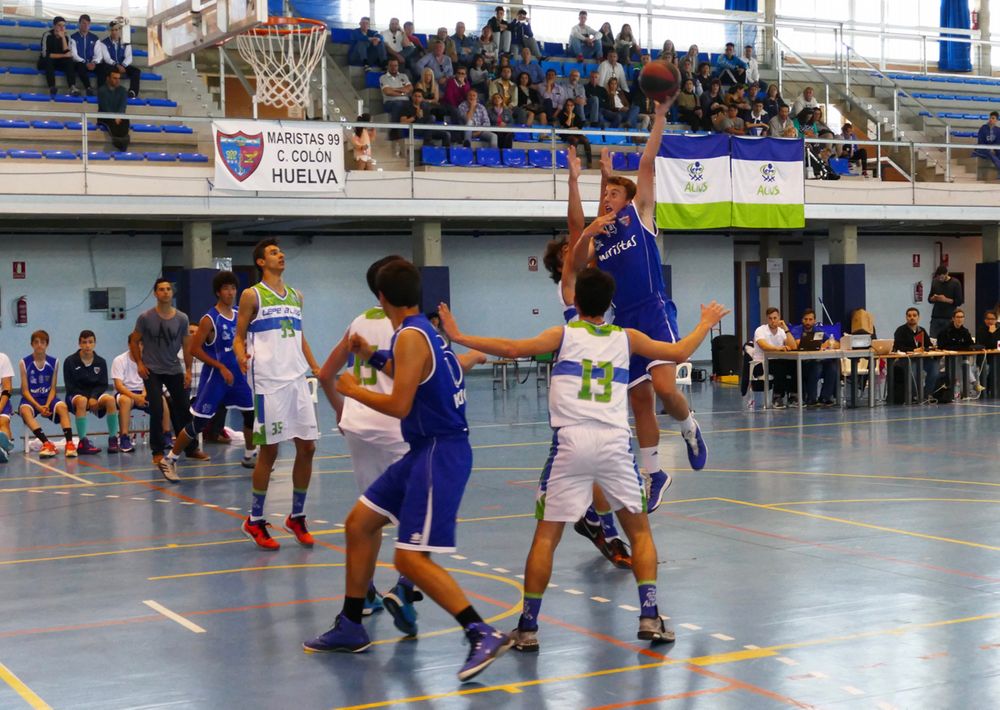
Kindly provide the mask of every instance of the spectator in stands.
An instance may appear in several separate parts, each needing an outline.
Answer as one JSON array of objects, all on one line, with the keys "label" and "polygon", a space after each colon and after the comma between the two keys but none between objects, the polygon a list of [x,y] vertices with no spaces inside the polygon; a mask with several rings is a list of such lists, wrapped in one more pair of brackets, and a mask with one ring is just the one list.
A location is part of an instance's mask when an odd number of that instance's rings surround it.
[{"label": "spectator in stands", "polygon": [[754,99],[749,116],[745,121],[746,125],[747,134],[753,136],[767,136],[769,133],[769,122],[770,118],[764,109],[762,99]]},{"label": "spectator in stands", "polygon": [[[514,119],[512,111],[505,103],[503,95],[499,92],[491,95],[490,100],[490,106],[488,110],[490,121],[492,126],[506,128],[512,126]],[[497,147],[504,149],[511,148],[513,143],[513,134],[508,132],[497,132]]]},{"label": "spectator in stands", "polygon": [[616,78],[620,87],[624,87],[628,85],[627,79],[624,66],[618,62],[618,54],[612,48],[606,56],[606,59],[600,63],[598,70],[598,83],[602,86],[607,87],[609,79]]},{"label": "spectator in stands", "polygon": [[577,112],[580,113],[585,121],[589,121],[589,114],[587,110],[588,102],[587,94],[585,85],[581,83],[579,70],[574,69],[569,74],[568,81],[563,84],[564,94],[564,98],[569,98],[574,100],[577,105]]},{"label": "spectator in stands", "polygon": [[[429,40],[429,45],[436,41],[441,42],[444,47],[444,53],[451,61],[453,65],[458,63],[457,49],[454,41],[448,34],[447,27],[439,27],[434,38]],[[477,44],[476,46],[478,51],[478,37],[476,37]]]},{"label": "spectator in stands", "polygon": [[664,40],[664,42],[659,60],[668,63],[677,64],[678,59],[676,49],[674,44],[671,39]]},{"label": "spectator in stands", "polygon": [[795,101],[792,110],[792,115],[797,116],[802,112],[804,108],[814,108],[820,105],[814,94],[814,88],[810,86],[807,86]]},{"label": "spectator in stands", "polygon": [[[894,334],[893,351],[904,353],[921,353],[933,350],[930,336],[924,328],[919,325],[920,312],[916,307],[909,307],[906,312],[906,322],[897,328]],[[914,369],[922,368],[925,374],[925,384],[923,392],[929,396],[936,392],[941,362],[938,358],[921,358],[918,366],[917,361],[906,361],[910,368],[910,376],[915,379]]]},{"label": "spectator in stands", "polygon": [[478,42],[477,38],[466,34],[466,27],[464,22],[456,22],[455,34],[451,36],[456,52],[456,61],[458,65],[469,67],[472,63],[473,59],[478,50]]},{"label": "spectator in stands", "polygon": [[562,106],[569,97],[563,84],[558,83],[555,70],[549,68],[546,72],[545,84],[540,91],[543,104],[543,108],[549,123],[556,124],[556,117],[560,111]]},{"label": "spectator in stands", "polygon": [[445,43],[439,40],[431,43],[430,52],[418,61],[416,65],[417,71],[422,75],[425,68],[429,67],[432,71],[435,80],[442,85],[454,74],[452,59],[445,52]]},{"label": "spectator in stands", "polygon": [[416,48],[409,39],[406,33],[400,26],[399,19],[394,17],[390,19],[388,30],[384,33],[383,38],[388,59],[394,58],[398,60],[398,66],[404,68],[409,67],[412,60],[416,52]]},{"label": "spectator in stands", "polygon": [[633,34],[630,24],[624,23],[614,42],[614,48],[618,55],[625,61],[632,61],[639,62],[642,55],[642,51],[637,38]]},{"label": "spectator in stands", "polygon": [[[354,170],[374,170],[376,163],[372,154],[372,148],[375,138],[375,129],[362,126],[355,126],[354,131],[351,137],[355,161]],[[357,117],[356,123],[371,123],[371,114],[365,113]]]},{"label": "spectator in stands", "polygon": [[516,110],[521,117],[517,120],[530,127],[534,124],[536,116],[541,124],[547,124],[547,117],[542,108],[542,101],[538,90],[532,85],[531,78],[527,72],[522,72],[518,75],[517,88],[517,105]]},{"label": "spectator in stands", "polygon": [[482,33],[479,40],[478,54],[484,58],[487,68],[492,72],[497,69],[497,61],[500,56],[494,39],[492,29],[487,25],[482,29]]},{"label": "spectator in stands", "polygon": [[810,107],[805,107],[794,117],[793,122],[798,132],[800,137],[816,138],[818,134],[818,128],[812,123],[814,115],[814,110]]},{"label": "spectator in stands", "polygon": [[494,16],[490,18],[487,24],[491,31],[496,55],[509,54],[512,41],[512,35],[509,24],[506,19],[506,7],[498,4],[495,8]]},{"label": "spectator in stands", "polygon": [[745,83],[746,73],[746,65],[743,60],[736,56],[733,42],[726,43],[724,53],[719,56],[716,62],[716,74],[724,86],[729,86],[733,84],[741,84]]},{"label": "spectator in stands", "polygon": [[693,79],[689,78],[682,84],[682,89],[678,96],[675,104],[678,108],[680,120],[689,125],[692,131],[697,131],[702,130],[704,123],[703,119],[704,113],[700,103],[695,93],[695,85]]},{"label": "spectator in stands", "polygon": [[[410,97],[413,91],[413,87],[407,75],[399,71],[399,60],[394,56],[388,60],[388,71],[381,76],[379,81],[384,105],[391,123],[397,123],[402,112],[410,103]],[[394,152],[398,157],[401,153],[400,139],[404,136],[400,129],[390,129],[389,136]]]},{"label": "spectator in stands", "polygon": [[721,112],[725,111],[724,95],[722,93],[721,83],[719,79],[713,79],[708,89],[702,95],[700,100],[703,113],[704,130],[713,130],[715,117]]},{"label": "spectator in stands", "polygon": [[[806,156],[806,164],[811,167],[814,177],[826,180],[840,180],[840,175],[833,168],[829,162],[834,153],[831,144],[809,143],[807,147]],[[834,139],[834,134],[828,129],[820,130],[817,137],[824,139]]]},{"label": "spectator in stands", "polygon": [[98,38],[96,34],[89,32],[91,24],[90,15],[84,14],[79,16],[78,25],[78,30],[70,36],[70,46],[76,73],[88,97],[95,94],[90,82],[90,72],[96,71],[97,61],[96,57]]},{"label": "spectator in stands", "polygon": [[599,75],[597,71],[591,71],[588,84],[584,87],[588,105],[588,115],[585,120],[589,120],[591,126],[599,127],[603,128],[607,127],[607,118],[605,118],[605,113],[610,111],[609,97],[605,87],[599,83]]},{"label": "spectator in stands", "polygon": [[460,66],[455,69],[455,75],[446,82],[444,93],[441,99],[442,105],[448,109],[451,117],[454,122],[459,122],[456,113],[458,106],[467,99],[467,94],[472,88],[471,84],[467,79],[467,68]]},{"label": "spectator in stands", "polygon": [[[753,55],[754,48],[752,44],[747,44],[744,48],[743,61],[746,65],[745,76],[746,83],[751,84],[755,84],[759,82],[759,68],[757,60]],[[751,98],[756,95],[750,94]]]},{"label": "spectator in stands", "polygon": [[466,100],[458,108],[458,113],[463,124],[474,129],[465,132],[465,146],[470,148],[472,139],[478,139],[488,142],[490,147],[494,148],[498,146],[497,134],[487,130],[473,130],[491,127],[491,123],[488,110],[478,100],[479,96],[477,91],[473,89],[468,92]]},{"label": "spectator in stands", "polygon": [[787,104],[782,103],[778,109],[777,115],[771,118],[769,122],[769,132],[772,137],[787,137],[787,134],[790,130],[796,138],[798,135],[798,130],[790,116],[790,110]]},{"label": "spectator in stands", "polygon": [[[803,387],[804,387],[803,400],[806,405],[817,404],[817,389],[820,378],[823,381],[818,400],[823,406],[832,406],[835,402],[836,386],[840,377],[840,361],[836,358],[817,360],[803,360],[802,365]],[[805,308],[802,317],[802,333],[796,341],[796,348],[802,350],[804,342],[809,342],[816,338],[822,338],[820,350],[834,349],[839,347],[839,343],[832,335],[825,337],[816,331],[816,314],[812,308]]]},{"label": "spectator in stands", "polygon": [[[127,97],[125,88],[120,84],[121,74],[116,70],[112,70],[107,76],[106,81],[98,88],[98,112],[105,113],[125,114],[127,107]],[[118,118],[100,118],[97,123],[105,126],[116,150],[124,152],[128,150],[130,139],[130,123],[128,119]]]},{"label": "spectator in stands", "polygon": [[[980,127],[977,137],[977,144],[980,145],[1000,148],[1000,126],[998,126],[998,119],[1000,115],[997,111],[991,111],[987,123]],[[994,150],[978,149],[973,151],[973,155],[990,161],[998,169],[998,177],[1000,177],[1000,150]]]},{"label": "spectator in stands", "polygon": [[701,87],[701,91],[696,93],[700,96],[709,91],[713,81],[718,81],[715,77],[712,76],[711,65],[707,62],[701,62],[698,66],[696,78]]},{"label": "spectator in stands", "polygon": [[701,85],[692,69],[692,65],[689,58],[686,56],[681,59],[680,66],[680,81],[682,88],[687,80],[692,81],[692,94],[699,99],[702,92]]},{"label": "spectator in stands", "polygon": [[349,53],[349,64],[356,66],[364,66],[384,68],[387,61],[387,50],[380,33],[370,27],[370,17],[362,17],[359,22],[359,27],[352,31],[349,42],[350,46]]},{"label": "spectator in stands", "polygon": [[414,23],[412,21],[408,21],[403,24],[404,34],[415,49],[415,57],[424,53],[426,48],[420,38],[416,35]]},{"label": "spectator in stands", "polygon": [[[839,152],[840,157],[847,159],[850,163],[859,163],[861,167],[863,177],[868,177],[868,155],[866,149],[854,143],[846,143],[840,146]],[[841,139],[848,141],[856,141],[857,137],[852,124],[849,122],[845,122],[842,128]]]},{"label": "spectator in stands", "polygon": [[76,72],[69,40],[65,31],[65,19],[58,16],[53,19],[52,28],[43,34],[41,46],[41,54],[38,61],[38,69],[44,71],[50,95],[56,95],[55,71],[64,71],[68,87],[73,95],[78,95],[79,91],[75,85]]},{"label": "spectator in stands", "polygon": [[729,105],[724,116],[718,119],[716,126],[716,130],[720,133],[728,133],[732,135],[744,135],[747,133],[744,121],[738,115],[738,110],[736,105]]},{"label": "spectator in stands", "polygon": [[[564,128],[576,130],[583,130],[584,122],[577,110],[577,105],[572,99],[567,99],[557,117],[555,123]],[[588,168],[592,166],[592,150],[590,142],[587,136],[582,134],[561,134],[560,138],[568,144],[575,151],[578,145],[583,146]]]},{"label": "spectator in stands", "polygon": [[425,67],[421,75],[414,88],[422,90],[424,97],[425,109],[432,109],[437,110],[440,106],[440,93],[439,84],[435,79],[433,69],[429,67]]},{"label": "spectator in stands", "polygon": [[480,94],[486,95],[488,93],[489,83],[492,79],[490,72],[485,63],[485,59],[482,55],[478,55],[474,58],[472,66],[469,69],[469,79],[473,89],[477,90]]},{"label": "spectator in stands", "polygon": [[609,22],[604,22],[599,29],[599,37],[601,45],[600,53],[600,57],[606,57],[610,51],[614,50],[615,40],[613,30]]},{"label": "spectator in stands", "polygon": [[[414,90],[411,99],[404,108],[398,121],[405,124],[432,125],[437,121],[437,113],[432,109],[428,109],[424,102],[424,95],[422,90]],[[447,148],[451,146],[451,137],[449,131],[443,130],[414,130],[414,137],[422,142],[424,146],[431,146],[440,145]]]},{"label": "spectator in stands", "polygon": [[533,56],[530,48],[526,46],[522,46],[520,50],[520,59],[512,65],[512,75],[518,77],[518,84],[520,84],[520,74],[524,73],[528,74],[532,86],[539,87],[544,81],[544,73],[539,63]]},{"label": "spectator in stands", "polygon": [[745,120],[745,116],[748,116],[752,107],[750,102],[745,93],[745,88],[741,85],[732,85],[725,94],[723,101],[727,108],[730,106],[736,106],[738,115]]},{"label": "spectator in stands", "polygon": [[516,18],[512,20],[509,26],[511,34],[511,47],[518,47],[523,48],[527,47],[535,58],[540,60],[542,57],[538,44],[533,35],[526,9],[522,8],[516,13]]},{"label": "spectator in stands", "polygon": [[815,127],[817,134],[829,132],[829,133],[833,133],[827,124],[823,121],[823,110],[821,106],[813,107],[813,113],[812,122]]},{"label": "spectator in stands", "polygon": [[775,84],[770,84],[767,89],[764,101],[764,107],[766,112],[773,117],[778,115],[780,106],[787,105],[780,94],[779,87]]},{"label": "spectator in stands", "polygon": [[930,326],[931,337],[936,338],[948,325],[955,311],[963,304],[964,300],[962,285],[958,280],[951,277],[947,265],[941,264],[936,268],[930,288],[928,302],[933,303]]},{"label": "spectator in stands", "polygon": [[601,43],[596,31],[586,24],[588,15],[586,11],[580,11],[578,24],[572,28],[569,39],[569,48],[570,54],[576,56],[578,61],[588,58],[592,59],[598,58],[598,54],[601,50]]},{"label": "spectator in stands", "polygon": [[617,78],[613,77],[608,80],[606,87],[611,118],[605,117],[612,127],[633,128],[641,128],[639,122],[640,106],[631,104],[627,92],[622,89]]},{"label": "spectator in stands", "polygon": [[99,57],[97,69],[98,86],[102,85],[112,69],[116,69],[119,73],[127,76],[129,80],[128,98],[138,98],[140,90],[141,71],[133,63],[132,44],[122,42],[121,37],[122,24],[112,20],[109,24],[109,36],[100,42],[98,46]]},{"label": "spectator in stands", "polygon": [[[779,309],[770,306],[766,311],[767,322],[756,329],[754,335],[754,360],[763,361],[765,352],[781,352],[795,350],[798,344],[788,331],[788,327],[781,318]],[[770,375],[772,379],[773,407],[778,408],[785,408],[785,396],[794,390],[793,380],[795,363],[789,360],[773,360],[768,363]]]},{"label": "spectator in stands", "polygon": [[699,49],[697,44],[691,44],[686,54],[680,58],[682,63],[685,58],[690,62],[691,71],[696,71],[700,64]]},{"label": "spectator in stands", "polygon": [[[517,106],[518,102],[517,96],[518,92],[517,86],[512,79],[512,74],[511,67],[507,66],[500,71],[500,76],[491,83],[489,89],[489,96],[491,103],[491,123],[493,118],[492,109],[492,100],[495,95],[499,95],[502,97],[503,107],[512,113]],[[519,123],[522,122],[520,117],[511,117],[516,119]],[[505,122],[511,123],[512,119]]]}]

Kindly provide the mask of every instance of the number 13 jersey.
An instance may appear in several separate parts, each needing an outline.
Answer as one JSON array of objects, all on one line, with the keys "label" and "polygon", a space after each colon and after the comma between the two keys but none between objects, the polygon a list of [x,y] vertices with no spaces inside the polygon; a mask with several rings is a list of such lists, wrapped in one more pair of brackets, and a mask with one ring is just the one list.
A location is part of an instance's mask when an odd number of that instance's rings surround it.
[{"label": "number 13 jersey", "polygon": [[[370,442],[391,444],[403,441],[401,431],[400,420],[372,409],[349,396],[344,402],[340,425],[341,429],[361,437]],[[375,307],[355,318],[348,328],[347,336],[355,334],[362,336],[369,344],[381,350],[390,350],[395,329],[381,307]],[[392,378],[370,366],[352,354],[348,359],[348,364],[359,383],[367,389],[382,394],[390,394],[393,387]]]},{"label": "number 13 jersey", "polygon": [[564,326],[563,339],[553,367],[549,399],[550,423],[553,429],[583,423],[595,422],[629,431],[627,415],[627,389],[629,378],[630,347],[627,334],[622,328],[607,324],[597,325],[584,321],[575,321]]},{"label": "number 13 jersey", "polygon": [[251,384],[255,394],[272,394],[287,385],[302,378],[309,369],[302,350],[302,299],[296,290],[286,284],[284,296],[280,295],[261,281],[252,287],[258,299],[257,313],[249,326],[249,346],[252,353],[250,364]]}]

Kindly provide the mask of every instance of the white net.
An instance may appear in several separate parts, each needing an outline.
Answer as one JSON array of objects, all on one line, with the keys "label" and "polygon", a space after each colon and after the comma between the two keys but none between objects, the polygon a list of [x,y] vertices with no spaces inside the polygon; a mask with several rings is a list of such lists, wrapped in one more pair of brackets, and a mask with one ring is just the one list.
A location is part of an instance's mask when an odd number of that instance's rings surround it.
[{"label": "white net", "polygon": [[268,22],[236,37],[238,51],[242,58],[252,66],[256,77],[255,102],[282,108],[305,108],[309,102],[309,84],[312,73],[324,52],[328,31],[325,24],[293,18],[271,18]]}]

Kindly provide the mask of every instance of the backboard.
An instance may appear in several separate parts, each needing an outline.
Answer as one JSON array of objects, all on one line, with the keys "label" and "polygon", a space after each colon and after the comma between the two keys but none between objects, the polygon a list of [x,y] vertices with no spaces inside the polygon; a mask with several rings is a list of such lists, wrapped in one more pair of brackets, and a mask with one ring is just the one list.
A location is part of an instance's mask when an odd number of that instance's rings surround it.
[{"label": "backboard", "polygon": [[149,0],[147,19],[149,66],[155,66],[170,60],[186,58],[191,53],[203,47],[210,46],[255,27],[268,18],[268,0]]}]

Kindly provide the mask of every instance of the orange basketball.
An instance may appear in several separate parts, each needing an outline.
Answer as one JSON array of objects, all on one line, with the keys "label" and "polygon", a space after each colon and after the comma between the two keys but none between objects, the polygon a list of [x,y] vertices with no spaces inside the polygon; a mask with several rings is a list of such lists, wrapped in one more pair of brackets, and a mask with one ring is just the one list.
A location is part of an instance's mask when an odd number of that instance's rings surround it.
[{"label": "orange basketball", "polygon": [[680,87],[680,76],[678,68],[672,64],[657,60],[648,63],[642,70],[639,77],[639,85],[644,94],[649,98],[659,102],[664,101],[678,92]]}]

